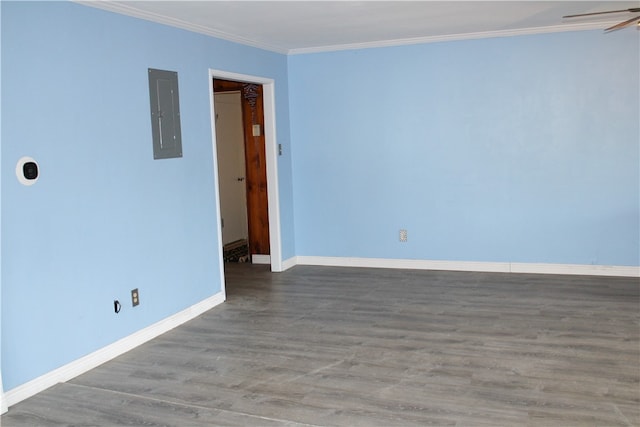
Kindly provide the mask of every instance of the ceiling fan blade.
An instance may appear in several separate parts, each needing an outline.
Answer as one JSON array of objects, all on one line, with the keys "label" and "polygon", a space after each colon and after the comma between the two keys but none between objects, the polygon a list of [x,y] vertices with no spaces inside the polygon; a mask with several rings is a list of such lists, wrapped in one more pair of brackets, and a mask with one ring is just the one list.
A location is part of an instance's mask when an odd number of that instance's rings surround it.
[{"label": "ceiling fan blade", "polygon": [[565,18],[569,18],[587,16],[599,15],[604,14],[617,13],[626,12],[635,13],[640,12],[640,8],[630,8],[628,9],[618,10],[599,12],[581,14],[567,15],[562,17]]},{"label": "ceiling fan blade", "polygon": [[640,15],[635,17],[617,24],[611,27],[605,29],[605,32],[609,32],[617,30],[625,27],[635,22],[636,21],[640,21]]}]

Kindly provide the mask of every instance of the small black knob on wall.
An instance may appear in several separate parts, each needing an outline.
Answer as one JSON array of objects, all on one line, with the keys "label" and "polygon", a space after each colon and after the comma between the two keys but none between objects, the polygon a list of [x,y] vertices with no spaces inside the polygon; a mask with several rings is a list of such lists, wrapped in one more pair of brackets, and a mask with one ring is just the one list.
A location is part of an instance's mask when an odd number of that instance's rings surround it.
[{"label": "small black knob on wall", "polygon": [[23,166],[23,174],[26,180],[33,180],[37,178],[38,176],[38,167],[36,163],[34,162],[28,161],[30,162],[26,162]]}]

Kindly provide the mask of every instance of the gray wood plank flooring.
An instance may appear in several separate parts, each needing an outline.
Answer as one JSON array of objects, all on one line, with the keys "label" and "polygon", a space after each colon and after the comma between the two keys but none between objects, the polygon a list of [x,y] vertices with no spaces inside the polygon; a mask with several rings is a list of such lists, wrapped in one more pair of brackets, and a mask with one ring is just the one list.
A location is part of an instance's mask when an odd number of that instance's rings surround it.
[{"label": "gray wood plank flooring", "polygon": [[227,264],[227,302],[193,320],[69,382],[58,385],[16,405],[1,417],[2,426],[119,425],[228,426],[402,426],[425,425],[449,426],[640,426],[640,281],[636,278],[618,278],[343,268],[299,266],[281,274],[271,274],[265,266]]}]

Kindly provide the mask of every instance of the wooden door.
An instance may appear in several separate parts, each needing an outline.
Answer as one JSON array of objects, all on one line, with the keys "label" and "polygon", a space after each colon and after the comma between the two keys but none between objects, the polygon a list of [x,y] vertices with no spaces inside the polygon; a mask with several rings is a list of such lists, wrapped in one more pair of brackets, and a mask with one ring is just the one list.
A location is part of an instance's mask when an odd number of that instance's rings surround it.
[{"label": "wooden door", "polygon": [[[246,184],[249,254],[254,255],[270,255],[270,249],[268,207],[266,161],[264,126],[263,87],[256,84],[226,80],[214,79],[213,83],[214,93],[229,91],[241,91],[241,99],[243,118]],[[219,159],[220,163],[226,159]]]}]

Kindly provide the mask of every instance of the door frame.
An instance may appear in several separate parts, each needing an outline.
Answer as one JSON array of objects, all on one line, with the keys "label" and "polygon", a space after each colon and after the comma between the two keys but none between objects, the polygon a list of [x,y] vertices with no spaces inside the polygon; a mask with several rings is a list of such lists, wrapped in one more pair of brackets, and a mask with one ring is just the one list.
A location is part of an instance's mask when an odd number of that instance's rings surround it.
[{"label": "door frame", "polygon": [[218,241],[221,282],[224,290],[224,264],[222,250],[222,239],[218,167],[216,137],[213,82],[214,78],[218,79],[231,80],[262,85],[263,89],[264,119],[264,124],[267,185],[271,272],[283,272],[282,263],[281,234],[279,202],[278,172],[277,168],[278,146],[276,136],[275,97],[274,79],[213,69],[209,69],[209,77],[210,115],[212,135],[213,161],[213,170],[215,182],[215,194]]}]

